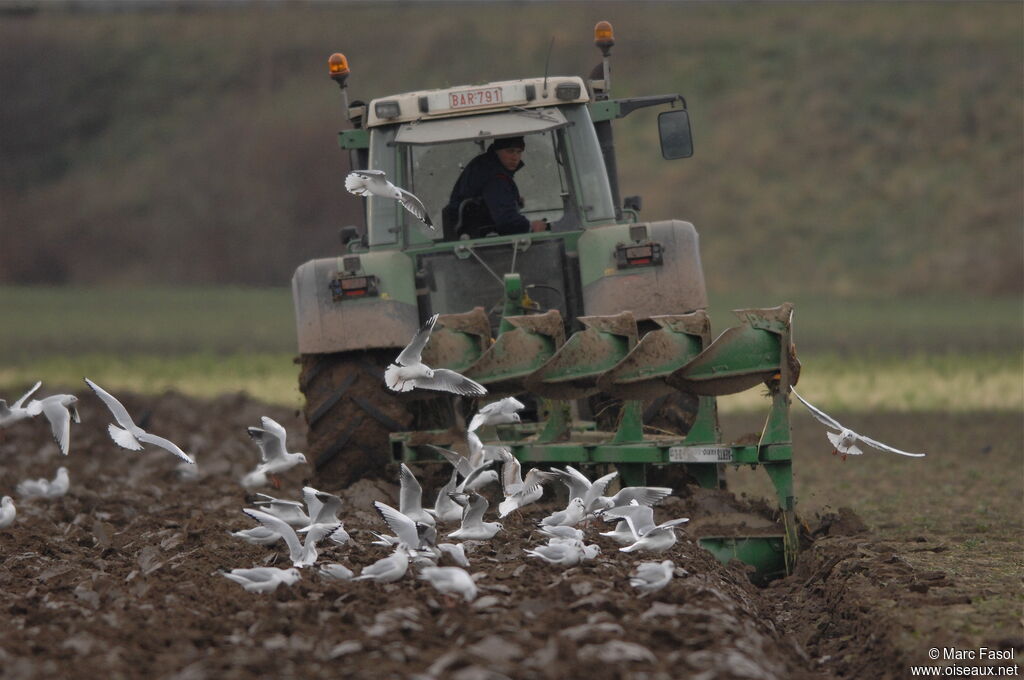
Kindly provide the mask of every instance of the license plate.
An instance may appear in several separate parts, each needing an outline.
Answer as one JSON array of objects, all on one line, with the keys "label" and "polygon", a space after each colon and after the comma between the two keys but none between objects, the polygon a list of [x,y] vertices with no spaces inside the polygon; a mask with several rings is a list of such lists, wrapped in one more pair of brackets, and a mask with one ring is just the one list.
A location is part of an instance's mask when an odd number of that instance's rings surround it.
[{"label": "license plate", "polygon": [[503,103],[503,93],[501,87],[489,87],[449,93],[448,107],[452,109],[457,109],[491,105],[495,105]]},{"label": "license plate", "polygon": [[669,462],[696,463],[727,463],[733,460],[732,447],[696,446],[669,447]]}]

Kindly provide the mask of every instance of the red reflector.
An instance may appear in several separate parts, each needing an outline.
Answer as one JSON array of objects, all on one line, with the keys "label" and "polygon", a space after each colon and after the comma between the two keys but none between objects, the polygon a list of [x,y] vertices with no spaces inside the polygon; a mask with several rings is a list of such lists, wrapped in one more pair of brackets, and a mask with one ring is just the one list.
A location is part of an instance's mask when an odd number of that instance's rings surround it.
[{"label": "red reflector", "polygon": [[341,279],[341,289],[344,291],[359,289],[365,290],[367,286],[367,281],[365,277]]},{"label": "red reflector", "polygon": [[366,288],[350,290],[345,290],[343,293],[344,296],[361,296],[366,294]]},{"label": "red reflector", "polygon": [[649,258],[640,258],[638,259],[630,259],[628,260],[630,264],[649,264],[652,260]]}]

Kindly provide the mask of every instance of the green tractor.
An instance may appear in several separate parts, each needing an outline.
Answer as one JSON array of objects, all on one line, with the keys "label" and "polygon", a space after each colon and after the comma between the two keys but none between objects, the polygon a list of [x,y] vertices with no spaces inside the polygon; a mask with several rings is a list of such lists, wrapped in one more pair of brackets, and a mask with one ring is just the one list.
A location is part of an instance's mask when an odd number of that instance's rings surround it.
[{"label": "green tractor", "polygon": [[[292,280],[308,438],[320,484],[342,486],[381,472],[388,462],[437,460],[428,443],[465,451],[465,419],[472,408],[504,395],[519,395],[532,417],[482,434],[509,447],[526,463],[615,465],[625,485],[656,481],[676,486],[684,479],[717,489],[723,464],[764,465],[776,487],[784,528],[777,536],[702,536],[701,543],[723,560],[735,557],[754,565],[763,578],[787,571],[796,549],[787,394],[798,370],[791,342],[791,306],[738,312],[742,323],[712,342],[697,232],[689,221],[639,219],[640,197],[620,199],[611,122],[644,107],[660,107],[657,124],[664,159],[692,156],[693,146],[685,98],[675,94],[616,99],[610,98],[611,25],[599,22],[594,39],[604,58],[591,78],[551,76],[398,94],[348,105],[348,61],[338,53],[328,61],[353,127],[340,133],[340,146],[349,152],[352,169],[384,170],[389,180],[420,197],[438,230],[430,230],[394,200],[373,196],[365,199],[365,230],[342,229],[343,254],[302,263]],[[524,136],[528,150],[526,165],[516,175],[527,220],[547,220],[550,231],[462,239],[441,217],[452,188],[465,165],[497,137]],[[489,398],[474,405],[434,391],[395,393],[385,386],[382,372],[432,314],[440,315],[422,358],[427,365],[454,369],[487,387]],[[722,444],[714,397],[755,387],[767,383],[772,407],[759,443],[749,445]]]}]

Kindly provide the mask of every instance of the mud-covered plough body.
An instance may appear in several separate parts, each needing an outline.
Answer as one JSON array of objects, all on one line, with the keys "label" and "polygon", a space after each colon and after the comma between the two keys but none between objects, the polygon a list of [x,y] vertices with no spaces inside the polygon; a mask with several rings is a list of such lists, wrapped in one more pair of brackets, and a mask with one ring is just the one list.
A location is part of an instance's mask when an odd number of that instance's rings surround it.
[{"label": "mud-covered plough body", "polygon": [[[650,466],[682,465],[702,487],[717,488],[722,464],[764,466],[776,490],[782,529],[778,534],[701,536],[700,543],[724,561],[735,557],[754,566],[762,579],[788,572],[797,548],[792,477],[792,447],[789,418],[789,387],[797,380],[799,368],[792,345],[792,305],[788,303],[776,308],[737,310],[741,323],[712,340],[706,312],[652,317],[646,326],[657,326],[643,334],[629,311],[613,316],[580,317],[581,330],[565,337],[564,322],[557,310],[535,315],[505,316],[496,339],[484,337],[487,327],[483,311],[441,316],[423,356],[429,365],[457,368],[489,389],[489,396],[530,393],[542,401],[540,421],[481,430],[482,439],[509,447],[520,461],[540,464],[612,464],[619,470],[623,484],[644,485]],[[723,444],[718,424],[716,397],[767,385],[771,409],[757,444]],[[686,435],[645,434],[641,416],[643,402],[677,390],[697,395],[700,403],[694,424]],[[593,424],[571,418],[573,401],[600,394],[624,400],[616,430],[598,431]],[[425,441],[422,433],[403,432],[392,435],[393,453],[405,461],[423,461],[437,458],[428,447],[410,444]],[[506,289],[517,291],[516,281],[509,281]]]}]

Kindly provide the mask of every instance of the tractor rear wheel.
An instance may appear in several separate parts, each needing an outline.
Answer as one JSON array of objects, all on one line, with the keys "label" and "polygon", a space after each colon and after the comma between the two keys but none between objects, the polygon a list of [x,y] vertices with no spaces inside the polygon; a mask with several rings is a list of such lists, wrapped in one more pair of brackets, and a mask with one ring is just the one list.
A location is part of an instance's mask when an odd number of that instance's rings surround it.
[{"label": "tractor rear wheel", "polygon": [[300,388],[306,399],[304,413],[307,424],[307,448],[311,463],[315,466],[317,484],[329,488],[344,488],[361,478],[380,476],[386,464],[392,461],[388,437],[391,432],[408,430],[413,421],[413,415],[400,395],[388,389],[383,381],[383,371],[395,354],[394,350],[379,349],[326,354],[307,354],[301,356]]},{"label": "tractor rear wheel", "polygon": [[300,357],[299,387],[306,399],[304,413],[307,424],[307,454],[315,467],[315,484],[332,489],[347,487],[359,479],[385,477],[385,466],[394,462],[389,437],[392,432],[416,430],[443,430],[453,427],[455,415],[450,394],[438,400],[439,393],[425,390],[398,393],[386,388],[383,371],[393,360],[399,349],[386,348],[325,354],[307,354]]}]

